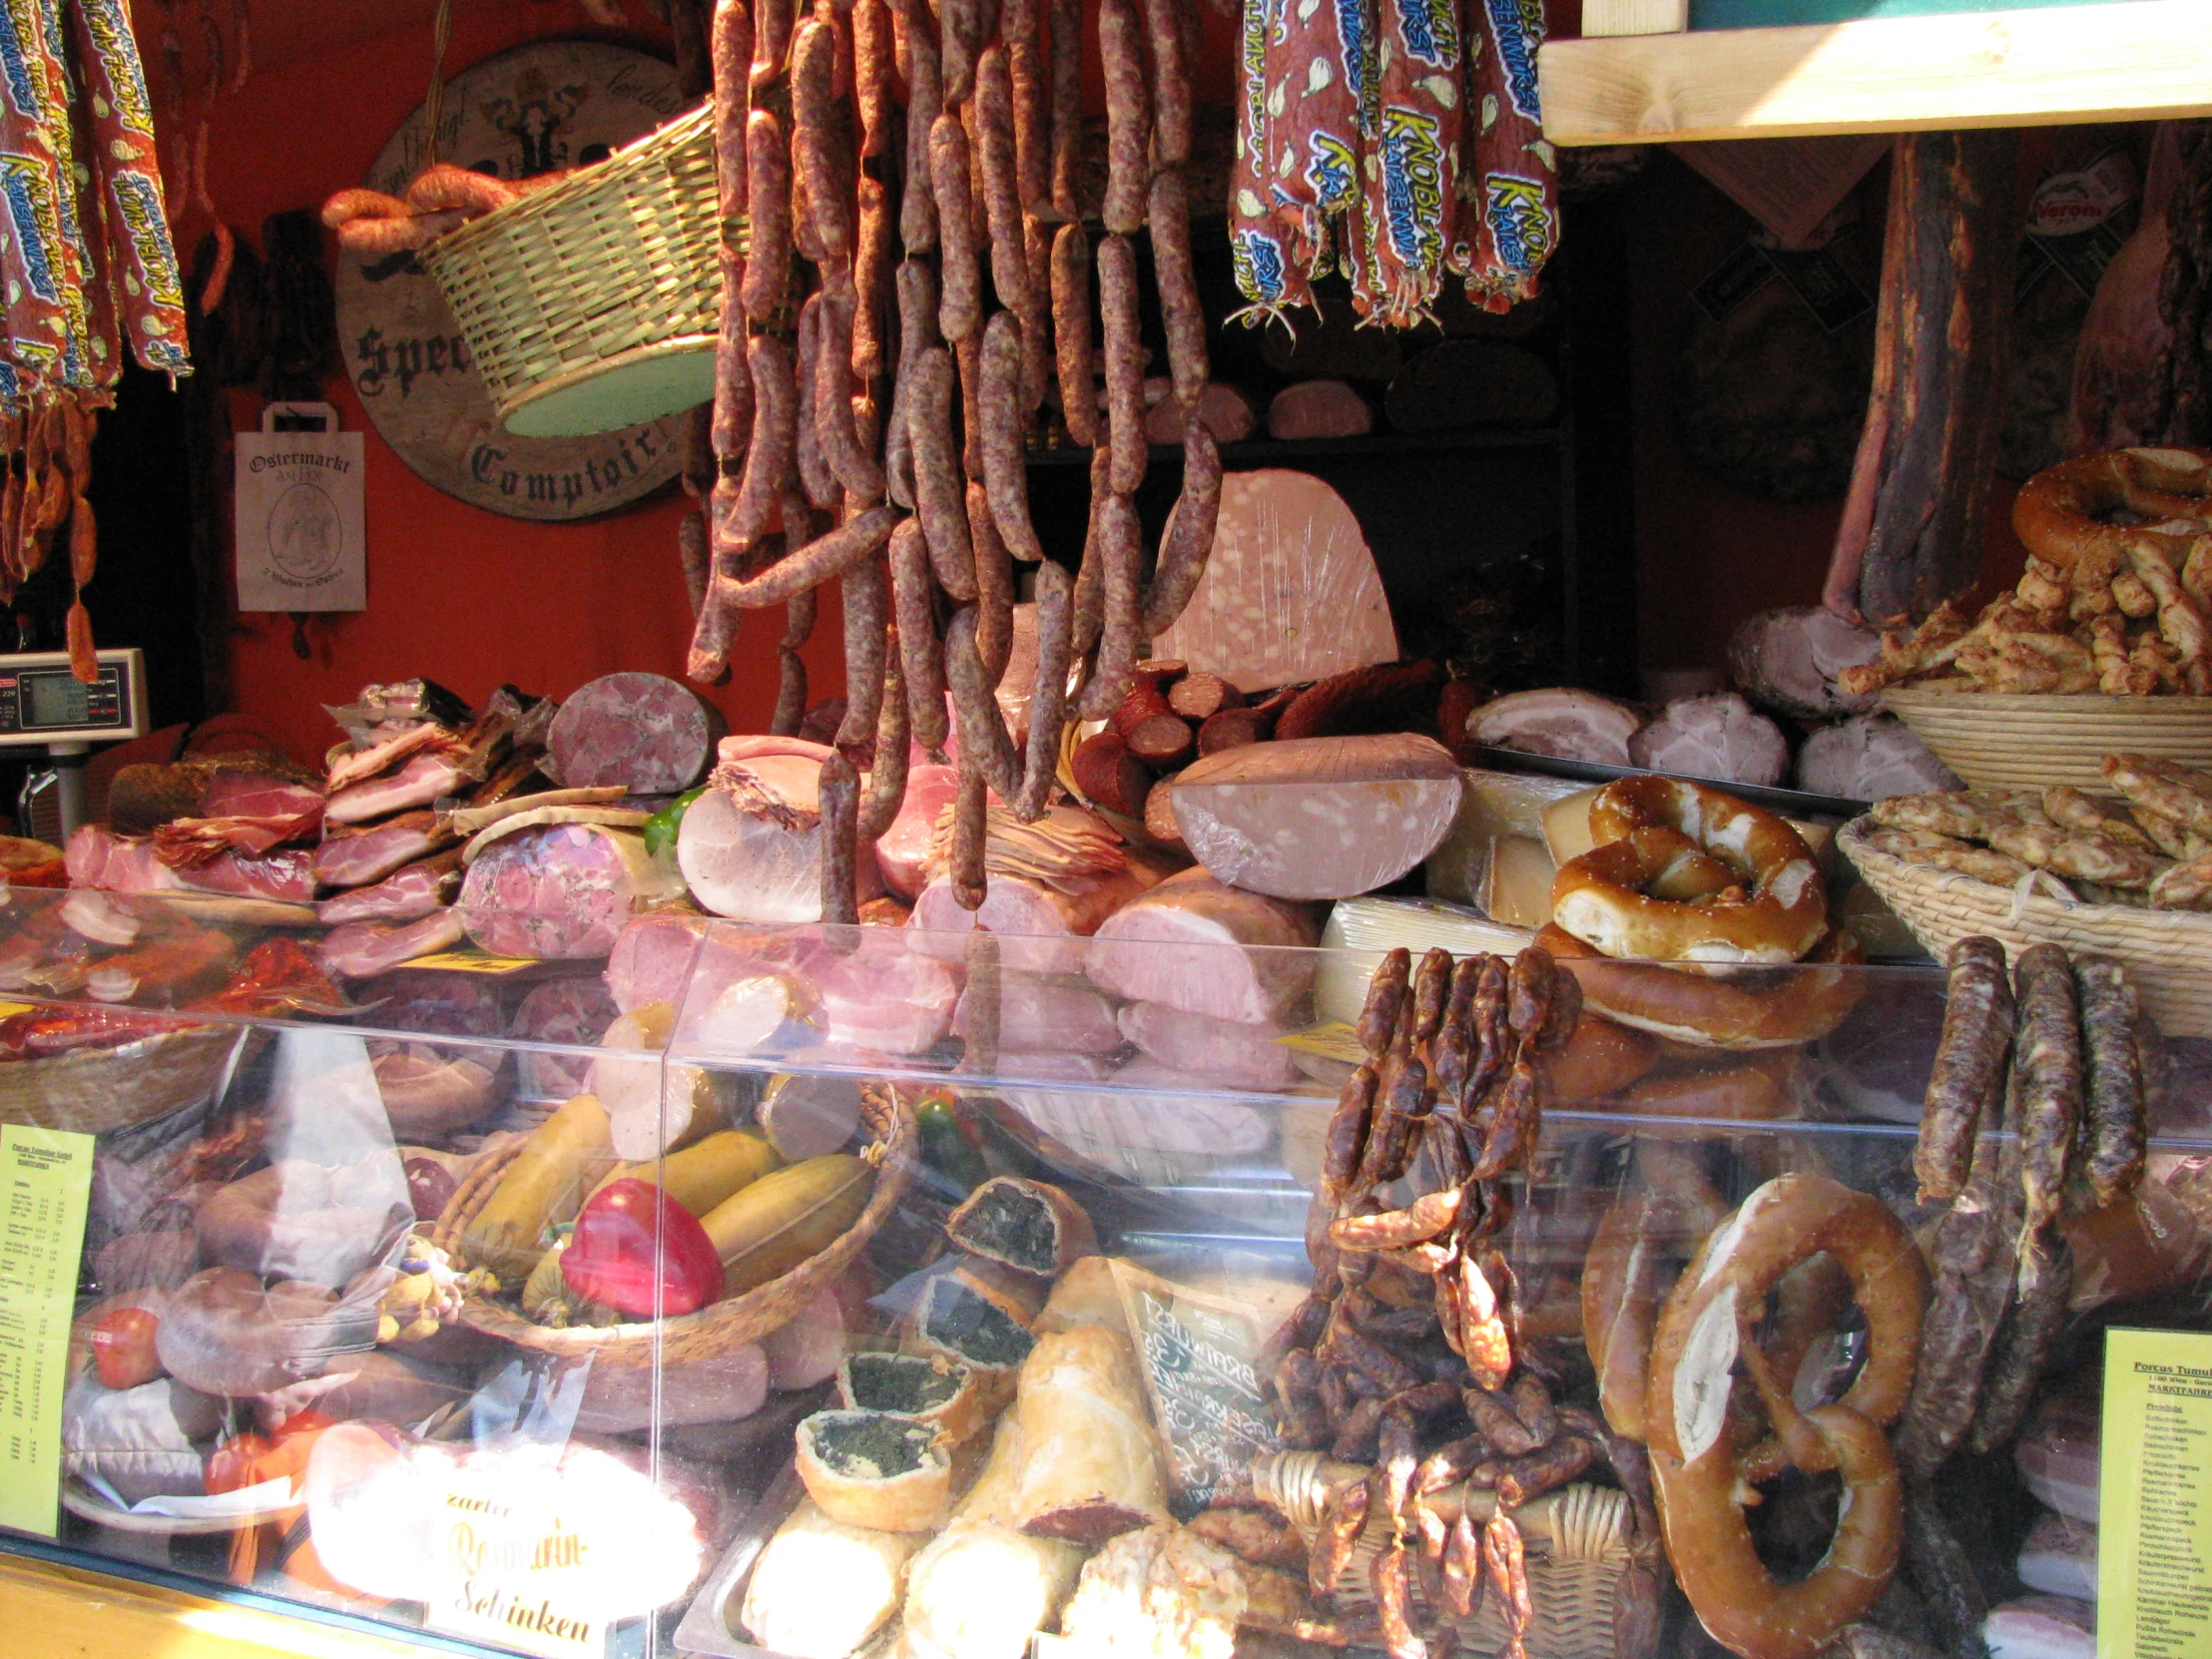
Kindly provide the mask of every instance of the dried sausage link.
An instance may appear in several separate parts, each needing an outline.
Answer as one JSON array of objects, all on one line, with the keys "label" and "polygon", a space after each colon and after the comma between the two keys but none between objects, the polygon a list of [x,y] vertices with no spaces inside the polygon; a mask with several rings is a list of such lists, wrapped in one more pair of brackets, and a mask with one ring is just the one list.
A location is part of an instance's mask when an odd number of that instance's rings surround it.
[{"label": "dried sausage link", "polygon": [[860,127],[859,155],[864,158],[879,157],[888,151],[893,110],[891,87],[893,64],[889,14],[883,0],[853,0],[850,26]]},{"label": "dried sausage link", "polygon": [[718,569],[716,590],[727,591],[737,605],[750,609],[786,602],[799,593],[837,575],[881,548],[894,525],[903,515],[885,505],[867,509],[845,523],[794,551],[754,578],[726,585]]},{"label": "dried sausage link", "polygon": [[900,206],[899,236],[907,257],[933,252],[938,244],[930,140],[933,123],[943,112],[937,49],[921,0],[901,0],[897,15],[906,19],[902,33],[907,44],[907,62],[903,70],[908,89],[905,134],[904,183]]},{"label": "dried sausage link", "polygon": [[[1210,374],[1205,321],[1191,263],[1189,205],[1181,170],[1168,166],[1153,176],[1148,194],[1148,222],[1174,395],[1187,411],[1196,409]],[[1156,7],[1167,0],[1152,0]]]},{"label": "dried sausage link", "polygon": [[1018,315],[1030,309],[1027,263],[1021,228],[1011,84],[1005,48],[995,43],[983,53],[977,64],[974,106],[977,142],[972,160],[980,186],[989,245],[992,281],[999,301]]},{"label": "dried sausage link", "polygon": [[822,327],[825,298],[821,292],[810,295],[801,306],[796,325],[796,383],[799,406],[799,421],[795,442],[795,459],[799,480],[815,510],[829,512],[836,510],[842,495],[839,482],[828,463],[822,444],[822,422],[819,415],[819,391],[822,374]]},{"label": "dried sausage link", "polygon": [[830,25],[811,19],[798,30],[793,57],[792,94],[794,129],[812,227],[821,255],[815,263],[848,269],[854,249],[851,186],[853,163],[845,103],[833,92],[838,32]]},{"label": "dried sausage link", "polygon": [[1138,567],[1141,559],[1141,529],[1133,503],[1127,495],[1108,494],[1099,507],[1099,537],[1104,555],[1101,630],[1092,675],[1084,690],[1080,712],[1085,719],[1106,719],[1128,694],[1134,679],[1141,622]]},{"label": "dried sausage link", "polygon": [[1135,248],[1123,235],[1108,235],[1099,243],[1097,262],[1107,394],[1107,442],[1113,458],[1109,481],[1115,494],[1132,495],[1142,483],[1148,458],[1142,387],[1144,358],[1140,329],[1140,304]]},{"label": "dried sausage link", "polygon": [[981,279],[974,222],[969,206],[972,196],[968,139],[958,116],[949,110],[937,118],[930,131],[929,155],[932,186],[937,208],[940,281],[939,330],[945,339],[955,342],[972,336],[981,325]]},{"label": "dried sausage link", "polygon": [[997,531],[984,485],[972,479],[966,486],[964,503],[975,562],[978,612],[977,649],[989,682],[994,690],[1003,679],[1012,644],[1013,581],[1007,553]]},{"label": "dried sausage link", "polygon": [[931,752],[942,750],[948,731],[942,649],[934,623],[927,549],[919,520],[907,518],[893,530],[887,552],[912,740]]},{"label": "dried sausage link", "polygon": [[2141,1182],[2146,1141],[2146,1103],[2141,1061],[2135,1040],[2135,1026],[2142,1016],[2139,996],[2120,963],[2108,957],[2081,955],[2073,959],[2085,1055],[2086,1098],[2080,1163],[2094,1207],[2112,1205]]},{"label": "dried sausage link", "polygon": [[1143,226],[1149,165],[1150,130],[1140,25],[1133,0],[1099,0],[1098,30],[1106,99],[1108,164],[1102,219],[1110,234],[1131,235]]},{"label": "dried sausage link", "polygon": [[840,754],[831,754],[821,765],[819,799],[822,829],[822,869],[821,910],[824,923],[851,925],[858,923],[856,874],[859,781],[852,764]]},{"label": "dried sausage link", "polygon": [[1143,19],[1154,72],[1152,82],[1154,118],[1151,139],[1152,160],[1164,168],[1179,168],[1189,162],[1192,138],[1192,93],[1182,14],[1192,9],[1186,0],[1143,0]]},{"label": "dried sausage link", "polygon": [[1037,637],[1037,662],[1029,709],[1022,785],[1010,804],[1015,817],[1027,823],[1042,815],[1056,775],[1065,710],[1068,672],[1072,662],[1071,637],[1072,579],[1061,565],[1048,560],[1039,563],[1035,581],[1035,617]]},{"label": "dried sausage link", "polygon": [[812,636],[819,601],[812,588],[791,598],[786,607],[786,630],[778,644],[780,681],[778,698],[769,730],[780,737],[797,735],[808,709],[808,676],[801,649]]},{"label": "dried sausage link", "polygon": [[843,625],[846,709],[834,738],[835,747],[854,767],[865,770],[876,765],[875,743],[887,676],[886,641],[889,605],[887,561],[879,550],[855,562],[840,578]]},{"label": "dried sausage link", "polygon": [[1048,15],[1050,26],[1050,91],[1049,102],[1051,197],[1054,217],[1065,224],[1079,224],[1082,218],[1078,192],[1081,164],[1083,105],[1081,73],[1082,0],[1050,0]]},{"label": "dried sausage link", "polygon": [[953,363],[949,352],[941,346],[928,348],[917,357],[909,374],[912,382],[906,413],[914,467],[916,504],[938,585],[954,600],[966,604],[976,597],[974,557],[966,520],[962,474],[952,444]]},{"label": "dried sausage link", "polygon": [[817,296],[821,304],[821,340],[817,371],[814,419],[824,457],[840,484],[858,504],[880,502],[885,482],[881,464],[862,446],[855,425],[850,385],[851,332],[855,297],[849,286],[835,281]]},{"label": "dried sausage link", "polygon": [[2014,1006],[2002,944],[1982,935],[1957,939],[1950,949],[1943,1023],[1927,1090],[1914,1162],[1922,1203],[1954,1200],[1963,1189],[1974,1144],[1974,1130],[1988,1102],[2002,1089],[2014,1022]]},{"label": "dried sausage link", "polygon": [[1087,235],[1081,223],[1063,225],[1054,236],[1051,257],[1053,338],[1062,415],[1071,440],[1089,448],[1098,442],[1097,400],[1094,386],[1090,286],[1091,252]]},{"label": "dried sausage link", "polygon": [[991,514],[1007,551],[1024,563],[1038,563],[1044,554],[1028,514],[1026,456],[1021,434],[1020,412],[1022,349],[1019,329],[1010,313],[995,312],[986,325],[983,340],[980,387],[982,472]]},{"label": "dried sausage link", "polygon": [[718,482],[713,495],[718,508],[713,527],[717,559],[739,556],[764,534],[794,476],[800,412],[793,349],[778,337],[764,334],[752,338],[747,349],[749,374],[754,389],[756,406],[751,439],[740,476],[733,488],[727,478]]},{"label": "dried sausage link", "polygon": [[749,251],[742,291],[745,315],[756,326],[770,326],[788,304],[793,245],[790,211],[791,179],[790,159],[781,124],[772,110],[755,109],[748,118],[746,139]]},{"label": "dried sausage link", "polygon": [[874,743],[874,760],[858,812],[857,832],[860,842],[871,844],[889,830],[903,801],[908,773],[909,725],[901,662],[901,651],[895,628],[886,650],[879,720]]},{"label": "dried sausage link", "polygon": [[900,262],[893,276],[899,316],[899,358],[892,389],[892,402],[885,435],[886,490],[893,501],[910,510],[914,507],[913,457],[907,419],[913,363],[921,352],[939,343],[936,327],[937,304],[934,273],[926,262],[909,258]]},{"label": "dried sausage link", "polygon": [[952,695],[957,738],[964,767],[972,757],[986,785],[1005,802],[1017,796],[1021,780],[1021,759],[1016,753],[984,671],[976,643],[977,611],[971,604],[956,611],[948,627],[945,647],[946,675]]}]

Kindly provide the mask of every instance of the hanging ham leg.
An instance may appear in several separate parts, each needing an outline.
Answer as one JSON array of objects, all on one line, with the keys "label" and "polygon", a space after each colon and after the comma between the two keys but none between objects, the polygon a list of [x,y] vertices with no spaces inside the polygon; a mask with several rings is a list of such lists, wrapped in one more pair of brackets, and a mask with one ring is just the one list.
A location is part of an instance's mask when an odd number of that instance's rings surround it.
[{"label": "hanging ham leg", "polygon": [[2065,446],[2071,455],[2158,441],[2165,428],[2168,391],[2166,368],[2173,342],[2172,329],[2161,315],[2160,290],[2170,252],[2169,212],[2181,172],[2181,123],[2163,123],[2154,130],[2139,224],[2103,272],[2077,339]]},{"label": "hanging ham leg", "polygon": [[2014,181],[2016,133],[2001,131],[1903,134],[1896,142],[1885,250],[1873,395],[1824,595],[1828,607],[1852,619],[1919,618],[1973,584],[1981,562],[1983,518],[2001,418],[2017,213]]}]

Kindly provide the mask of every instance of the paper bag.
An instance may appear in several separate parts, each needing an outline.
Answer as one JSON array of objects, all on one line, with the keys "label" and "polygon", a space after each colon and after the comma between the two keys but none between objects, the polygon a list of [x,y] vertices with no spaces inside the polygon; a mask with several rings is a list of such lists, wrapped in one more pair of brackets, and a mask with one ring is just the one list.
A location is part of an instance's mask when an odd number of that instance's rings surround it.
[{"label": "paper bag", "polygon": [[[236,537],[239,610],[300,613],[358,611],[365,608],[365,560],[361,433],[339,432],[336,410],[326,403],[273,403],[264,411],[262,431],[236,434]],[[276,420],[286,415],[321,418],[320,431],[276,431]]]}]

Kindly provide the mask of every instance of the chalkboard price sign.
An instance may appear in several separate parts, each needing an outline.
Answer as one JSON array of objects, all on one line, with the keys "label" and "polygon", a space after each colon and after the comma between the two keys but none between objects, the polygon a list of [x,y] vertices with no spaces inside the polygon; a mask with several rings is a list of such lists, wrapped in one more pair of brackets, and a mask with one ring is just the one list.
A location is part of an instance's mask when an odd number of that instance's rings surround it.
[{"label": "chalkboard price sign", "polygon": [[1168,1451],[1172,1510],[1184,1520],[1207,1506],[1217,1489],[1241,1476],[1255,1458],[1278,1449],[1262,1382],[1253,1365],[1273,1323],[1247,1302],[1194,1291],[1117,1260],[1114,1269],[1163,1441]]}]

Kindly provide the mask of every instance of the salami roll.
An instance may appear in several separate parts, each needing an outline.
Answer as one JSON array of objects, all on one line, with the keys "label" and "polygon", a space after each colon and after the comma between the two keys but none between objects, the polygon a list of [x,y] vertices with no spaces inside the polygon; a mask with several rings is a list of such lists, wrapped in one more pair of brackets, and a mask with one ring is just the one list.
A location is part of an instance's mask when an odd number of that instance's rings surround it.
[{"label": "salami roll", "polygon": [[1159,166],[1181,168],[1190,160],[1192,129],[1192,98],[1189,67],[1185,54],[1184,13],[1191,9],[1183,0],[1142,0],[1143,21],[1153,68],[1152,88],[1153,120],[1151,147],[1153,161]]},{"label": "salami roll", "polygon": [[943,98],[948,108],[965,104],[972,94],[975,67],[985,36],[981,16],[983,0],[935,0],[940,27],[939,45]]},{"label": "salami roll", "polygon": [[1108,235],[1099,242],[1097,262],[1107,397],[1107,443],[1111,456],[1110,483],[1115,494],[1132,494],[1141,485],[1148,460],[1142,385],[1144,361],[1140,330],[1139,292],[1135,250],[1125,236]]},{"label": "salami roll", "polygon": [[[1013,107],[1018,192],[1022,211],[1033,219],[1050,220],[1056,218],[1052,199],[1048,71],[1037,38],[1033,32],[1026,38],[1007,37],[1006,43]],[[1029,27],[1035,30],[1034,0],[1020,0],[1030,11]]]},{"label": "salami roll", "polygon": [[1378,109],[1370,151],[1368,207],[1375,233],[1363,288],[1375,297],[1375,308],[1390,327],[1410,327],[1427,317],[1445,273],[1445,260],[1454,226],[1459,162],[1461,72],[1458,9],[1447,0],[1402,0],[1381,10]]},{"label": "salami roll", "polygon": [[854,244],[853,197],[854,163],[847,104],[834,90],[838,32],[830,25],[812,19],[799,29],[793,52],[792,99],[796,147],[803,164],[809,219],[821,253],[815,263],[842,269],[850,267]]},{"label": "salami roll", "polygon": [[1098,25],[1107,112],[1108,171],[1102,216],[1107,231],[1126,236],[1141,228],[1145,213],[1145,189],[1150,170],[1150,118],[1141,44],[1142,31],[1133,0],[1100,0]]},{"label": "salami roll", "polygon": [[789,154],[778,117],[771,111],[757,108],[749,115],[746,132],[747,186],[750,243],[742,293],[746,318],[757,326],[771,326],[788,301],[793,245],[790,218],[791,184]]},{"label": "salami roll", "polygon": [[860,132],[859,154],[863,159],[886,155],[891,139],[890,128],[895,109],[892,97],[893,55],[890,14],[883,0],[853,0],[850,25]]},{"label": "salami roll", "polygon": [[969,149],[965,132],[958,116],[948,110],[933,123],[929,139],[930,176],[938,210],[940,286],[939,331],[948,340],[956,342],[973,336],[981,322],[981,277],[974,220],[968,209],[972,196]]},{"label": "salami roll", "polygon": [[937,298],[933,270],[924,262],[908,258],[899,264],[894,276],[899,319],[899,363],[893,382],[892,402],[885,434],[886,487],[892,501],[910,510],[915,506],[911,442],[906,416],[912,363],[919,353],[940,343],[937,331]]},{"label": "salami roll", "polygon": [[990,515],[1006,550],[1025,563],[1038,563],[1043,551],[1028,514],[1026,461],[1020,405],[1023,363],[1020,330],[1008,312],[995,312],[985,326],[979,403],[982,415],[982,479],[987,491]]},{"label": "salami roll", "polygon": [[720,212],[726,228],[737,223],[747,208],[746,136],[751,107],[750,68],[754,50],[753,19],[745,0],[716,0],[710,34],[710,54],[713,78],[714,135]]},{"label": "salami roll", "polygon": [[563,702],[548,731],[545,769],[563,788],[596,788],[619,784],[633,794],[647,796],[675,795],[697,783],[711,765],[724,727],[718,715],[687,687],[658,675],[628,672],[609,675],[587,683]]},{"label": "salami roll", "polygon": [[1021,410],[1026,432],[1042,407],[1054,374],[1050,286],[1054,227],[1032,215],[1024,212],[1022,230],[1028,276],[1028,307],[1017,316],[1021,326]]},{"label": "salami roll", "polygon": [[1059,393],[1064,421],[1072,441],[1088,448],[1098,442],[1098,417],[1093,366],[1090,283],[1091,252],[1087,234],[1080,222],[1062,226],[1054,236],[1051,269],[1053,337]]},{"label": "salami roll", "polygon": [[849,358],[852,375],[865,386],[875,381],[884,371],[884,324],[889,311],[890,272],[894,253],[891,217],[887,187],[864,170],[858,182],[858,234],[853,273],[854,308]]},{"label": "salami roll", "polygon": [[952,350],[957,370],[962,419],[963,444],[961,454],[961,463],[964,474],[971,479],[982,476],[981,437],[983,423],[980,402],[981,372],[981,336],[979,331],[953,343]]},{"label": "salami roll", "polygon": [[1465,107],[1473,113],[1470,164],[1462,167],[1457,186],[1457,219],[1447,256],[1448,270],[1464,278],[1468,300],[1499,313],[1536,294],[1540,271],[1557,243],[1556,178],[1542,134],[1536,55],[1545,35],[1541,6],[1524,4],[1486,4],[1467,11],[1481,39],[1470,43]]}]

